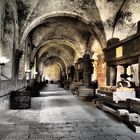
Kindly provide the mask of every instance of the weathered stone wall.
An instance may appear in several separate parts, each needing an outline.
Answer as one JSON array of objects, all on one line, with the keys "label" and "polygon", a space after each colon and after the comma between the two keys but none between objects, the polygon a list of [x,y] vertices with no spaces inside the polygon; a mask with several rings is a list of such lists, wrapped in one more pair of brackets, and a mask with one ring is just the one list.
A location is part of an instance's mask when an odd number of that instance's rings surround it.
[{"label": "weathered stone wall", "polygon": [[7,80],[12,78],[13,74],[13,68],[14,50],[16,46],[17,48],[17,39],[18,41],[17,35],[18,31],[17,33],[17,21],[16,6],[14,0],[8,1],[9,0],[5,0],[3,6],[3,15],[2,20],[3,18],[2,22],[3,26],[2,31],[3,33],[1,38],[2,44],[2,55],[9,59],[9,62],[2,67],[2,75],[5,75],[1,78],[3,78]]},{"label": "weathered stone wall", "polygon": [[3,9],[4,5],[4,0],[1,0],[0,5],[0,55],[2,52],[1,53],[2,49],[2,43],[3,29],[3,20],[4,8]]},{"label": "weathered stone wall", "polygon": [[15,49],[18,48],[18,27],[17,14],[17,10],[15,0],[1,0],[0,3],[0,51],[2,56],[4,56],[10,60],[10,61],[3,66],[1,66],[1,70],[2,70],[0,78],[0,110],[2,110],[8,108],[9,108],[9,95],[10,91],[15,90],[16,90],[25,86],[27,82],[23,81],[16,81],[14,73],[15,67]]}]

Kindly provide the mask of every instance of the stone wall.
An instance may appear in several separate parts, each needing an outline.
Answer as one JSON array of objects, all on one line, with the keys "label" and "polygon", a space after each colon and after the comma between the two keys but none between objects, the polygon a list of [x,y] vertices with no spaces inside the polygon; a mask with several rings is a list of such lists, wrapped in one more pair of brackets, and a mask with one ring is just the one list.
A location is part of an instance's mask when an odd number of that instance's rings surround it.
[{"label": "stone wall", "polygon": [[19,89],[27,85],[25,81],[16,81],[15,78],[14,72],[16,68],[15,67],[15,51],[17,47],[18,49],[18,31],[17,10],[15,0],[1,0],[0,3],[0,58],[1,56],[1,55],[9,59],[9,62],[4,65],[5,66],[0,66],[1,70],[0,77],[0,110],[7,109],[9,108],[9,95],[10,91]]},{"label": "stone wall", "polygon": [[2,67],[2,75],[5,75],[2,77],[0,77],[4,80],[8,80],[12,78],[13,76],[13,72],[14,66],[13,68],[14,51],[15,49],[18,45],[18,33],[17,20],[16,5],[14,0],[8,1],[10,0],[4,0],[3,9],[2,22],[2,28],[1,33],[2,31],[1,38],[1,44],[2,55],[9,59],[9,62],[5,64],[6,65]]},{"label": "stone wall", "polygon": [[3,21],[2,23],[3,19],[3,15],[4,11],[3,7],[4,5],[4,0],[1,0],[0,5],[0,53],[1,55],[2,47],[1,49],[2,44],[2,40],[3,32]]}]

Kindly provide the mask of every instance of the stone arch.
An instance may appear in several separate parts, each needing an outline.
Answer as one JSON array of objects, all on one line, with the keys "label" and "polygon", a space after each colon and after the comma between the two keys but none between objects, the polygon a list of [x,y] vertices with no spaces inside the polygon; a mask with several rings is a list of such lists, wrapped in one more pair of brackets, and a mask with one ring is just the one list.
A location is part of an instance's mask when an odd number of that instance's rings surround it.
[{"label": "stone arch", "polygon": [[[76,57],[76,58],[80,57],[82,53],[81,52],[79,48],[78,48],[74,45],[72,45],[74,44],[66,40],[61,39],[57,40],[59,39],[52,39],[54,40],[49,40],[40,45],[36,48],[34,49],[31,55],[31,62],[33,62],[33,61],[35,57],[35,56],[39,50],[44,48],[45,50],[45,51],[49,49],[51,47],[45,48],[44,44],[45,45],[48,43],[57,41],[57,43],[64,44],[66,43],[67,46],[72,48],[74,50]],[[64,50],[63,48],[64,52],[66,52],[65,48]],[[61,50],[63,49],[59,48],[57,48]]]},{"label": "stone arch", "polygon": [[[46,60],[47,65],[48,64],[51,63],[49,64],[53,63],[57,63],[62,66],[60,67],[63,68],[65,71],[67,68],[67,64],[63,58],[59,57],[54,55],[55,56],[50,55],[52,56],[44,57],[42,61],[43,61],[44,64]],[[47,62],[48,62],[48,63],[47,64]]]},{"label": "stone arch", "polygon": [[53,12],[53,13],[50,14],[49,12],[49,14],[47,13],[37,18],[29,25],[28,26],[24,31],[20,41],[20,46],[22,47],[24,42],[30,31],[34,29],[37,26],[42,23],[47,19],[49,18],[62,16],[66,16],[79,19],[81,21],[88,25],[92,33],[95,34],[100,43],[103,49],[104,48],[106,47],[106,40],[102,33],[101,32],[95,24],[87,18],[86,18],[74,13],[64,12],[66,13],[62,12],[56,12],[58,13]]}]

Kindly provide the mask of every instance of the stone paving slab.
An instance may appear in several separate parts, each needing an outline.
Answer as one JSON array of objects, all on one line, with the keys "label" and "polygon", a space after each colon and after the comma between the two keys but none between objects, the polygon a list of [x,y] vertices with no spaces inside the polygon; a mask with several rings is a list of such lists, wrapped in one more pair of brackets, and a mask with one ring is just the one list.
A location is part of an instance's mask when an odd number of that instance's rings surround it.
[{"label": "stone paving slab", "polygon": [[[95,106],[92,102],[88,103],[80,101],[76,98],[69,92],[59,88],[54,85],[49,87],[41,92],[43,92],[43,96],[36,98],[37,97],[32,98],[32,108],[27,110],[9,110],[0,113],[0,140],[140,140],[140,134],[137,134],[127,128],[127,126],[120,122],[109,116],[105,113],[99,110]],[[50,92],[47,94],[47,90]]]},{"label": "stone paving slab", "polygon": [[[74,122],[70,123],[46,124],[40,124],[18,125],[10,124],[9,130],[7,127],[7,124],[3,125],[4,124],[0,124],[0,128],[2,128],[2,131],[0,131],[0,140],[52,140],[66,140],[90,140],[138,140],[140,139],[140,135],[135,133],[131,131],[124,132],[120,133],[114,126],[110,127],[107,126],[103,128],[98,126],[96,129],[94,129],[95,127],[94,123],[96,123],[96,122],[92,122],[86,121],[88,122]],[[87,129],[82,129],[85,127]],[[71,126],[67,125],[70,124],[71,124]],[[81,127],[80,124],[83,124]]]}]

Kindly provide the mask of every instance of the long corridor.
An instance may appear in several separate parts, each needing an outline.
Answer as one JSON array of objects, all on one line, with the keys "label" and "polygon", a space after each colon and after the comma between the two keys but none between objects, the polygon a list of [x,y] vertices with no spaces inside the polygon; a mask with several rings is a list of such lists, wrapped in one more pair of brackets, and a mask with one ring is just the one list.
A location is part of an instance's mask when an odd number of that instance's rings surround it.
[{"label": "long corridor", "polygon": [[140,140],[140,135],[133,132],[129,129],[123,124],[119,122],[114,119],[109,115],[96,108],[93,102],[84,102],[80,100],[76,97],[71,94],[70,92],[63,89],[54,84],[50,84],[43,89],[40,93],[40,97],[32,97],[32,105],[31,109],[23,110],[9,110],[0,113],[0,140]]}]

